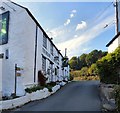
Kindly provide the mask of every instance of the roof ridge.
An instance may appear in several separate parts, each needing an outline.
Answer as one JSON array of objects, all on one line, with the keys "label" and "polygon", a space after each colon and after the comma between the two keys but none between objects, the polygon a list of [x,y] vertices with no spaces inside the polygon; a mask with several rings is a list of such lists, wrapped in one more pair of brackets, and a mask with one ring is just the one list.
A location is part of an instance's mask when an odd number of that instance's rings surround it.
[{"label": "roof ridge", "polygon": [[14,2],[10,0],[10,2],[20,7],[25,9],[29,15],[34,21],[38,27],[42,30],[43,33],[49,40],[59,53],[59,55],[60,53],[62,57],[63,57],[62,53],[61,53],[52,41],[49,37],[45,31],[41,26],[34,16],[33,15],[29,10],[29,9],[25,7]]},{"label": "roof ridge", "polygon": [[107,48],[117,37],[118,39],[118,37],[120,34],[120,32],[118,32],[114,37],[106,46]]}]

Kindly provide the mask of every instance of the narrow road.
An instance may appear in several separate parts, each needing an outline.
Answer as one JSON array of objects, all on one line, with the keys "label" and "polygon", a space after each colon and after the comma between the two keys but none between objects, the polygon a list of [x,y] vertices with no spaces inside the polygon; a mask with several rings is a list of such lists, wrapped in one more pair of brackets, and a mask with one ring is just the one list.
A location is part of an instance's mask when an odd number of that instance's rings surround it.
[{"label": "narrow road", "polygon": [[68,84],[58,91],[58,92],[51,96],[45,99],[29,103],[20,108],[19,108],[14,111],[101,111],[101,102],[99,96],[99,92],[98,88],[99,82],[97,81],[82,81],[78,82],[73,82]]}]

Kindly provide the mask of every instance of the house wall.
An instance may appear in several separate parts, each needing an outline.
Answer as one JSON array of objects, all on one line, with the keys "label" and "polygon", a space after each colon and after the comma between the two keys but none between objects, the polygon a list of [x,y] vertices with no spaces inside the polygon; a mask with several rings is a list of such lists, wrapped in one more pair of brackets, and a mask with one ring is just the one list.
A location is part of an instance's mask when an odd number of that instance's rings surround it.
[{"label": "house wall", "polygon": [[[118,46],[120,43],[120,42],[117,37],[113,42],[113,43],[109,45],[108,49],[108,53],[112,53]],[[120,38],[120,37],[119,36],[119,38]]]},{"label": "house wall", "polygon": [[118,46],[120,46],[120,36],[119,34],[118,41]]},{"label": "house wall", "polygon": [[36,59],[37,57],[36,62],[36,84],[38,81],[38,70],[39,72],[42,68],[42,53],[41,55],[42,51],[42,43],[43,37],[43,33],[39,28],[38,26],[37,40],[37,55]]},{"label": "house wall", "polygon": [[21,77],[17,77],[17,91],[18,95],[23,95],[24,93],[23,89],[24,85],[33,84],[33,76],[34,70],[33,72],[34,60],[34,53],[35,41],[36,25],[33,21],[29,16],[25,10],[11,3],[7,4],[9,5],[15,9],[15,11],[14,11],[9,7],[4,4],[2,5],[6,8],[6,12],[8,10],[10,11],[9,30],[9,39],[7,44],[0,46],[2,49],[1,53],[5,53],[5,50],[8,49],[9,51],[9,59],[2,59],[2,87],[3,95],[11,95],[11,93],[14,93],[15,81],[15,64],[19,65],[17,66],[23,68],[22,75]]},{"label": "house wall", "polygon": [[[5,52],[8,48],[9,52],[9,59],[0,59],[0,79],[2,84],[0,84],[0,94],[2,90],[3,96],[10,96],[12,92],[13,94],[15,91],[15,64],[18,64],[16,65],[24,70],[19,71],[21,72],[21,76],[17,77],[17,95],[20,96],[24,95],[25,93],[24,89],[38,83],[38,71],[42,70],[42,54],[45,58],[46,56],[46,73],[50,66],[50,61],[53,62],[53,69],[58,68],[58,73],[59,74],[55,75],[55,70],[52,75],[52,79],[51,80],[51,75],[46,74],[45,76],[49,78],[47,82],[53,81],[62,80],[63,78],[62,76],[66,75],[62,69],[62,60],[63,56],[59,54],[58,50],[53,46],[53,54],[52,56],[50,52],[50,46],[51,42],[47,37],[47,49],[43,47],[43,34],[42,30],[38,27],[37,28],[37,35],[36,32],[36,24],[25,9],[18,6],[9,2],[8,5],[4,4],[2,4],[5,8],[6,10],[4,11],[0,10],[1,13],[8,11],[10,11],[9,30],[9,34],[8,39],[9,37],[8,43],[4,45],[0,45],[0,54],[3,53],[4,53],[5,56]],[[36,34],[37,36],[37,43],[36,62],[36,70],[35,67],[35,50]],[[59,61],[56,62],[54,59],[55,56],[59,56]],[[35,82],[34,79],[34,68],[36,72],[35,78]],[[50,56],[49,57],[46,53],[50,54]]]},{"label": "house wall", "polygon": [[69,64],[68,67],[64,67],[64,77],[66,81],[68,77],[69,79]]},{"label": "house wall", "polygon": [[0,58],[0,101],[2,98],[2,60]]}]

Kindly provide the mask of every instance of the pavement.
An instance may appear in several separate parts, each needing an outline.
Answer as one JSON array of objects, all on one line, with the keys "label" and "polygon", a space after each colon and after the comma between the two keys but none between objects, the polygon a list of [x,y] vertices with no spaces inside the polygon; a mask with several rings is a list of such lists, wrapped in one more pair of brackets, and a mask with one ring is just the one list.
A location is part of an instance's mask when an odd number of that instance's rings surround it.
[{"label": "pavement", "polygon": [[14,111],[100,111],[102,110],[102,106],[100,98],[98,85],[100,84],[99,81],[75,81],[68,84],[63,87],[58,91],[54,94],[47,98],[42,100],[31,102],[25,105],[20,108],[15,109]]}]

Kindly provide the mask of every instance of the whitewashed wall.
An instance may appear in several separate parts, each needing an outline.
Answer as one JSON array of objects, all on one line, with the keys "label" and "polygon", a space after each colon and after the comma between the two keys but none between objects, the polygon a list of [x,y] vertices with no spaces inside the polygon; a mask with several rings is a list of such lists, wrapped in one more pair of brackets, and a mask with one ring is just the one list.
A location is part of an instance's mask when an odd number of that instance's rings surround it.
[{"label": "whitewashed wall", "polygon": [[0,101],[2,98],[2,60],[0,58]]},{"label": "whitewashed wall", "polygon": [[117,37],[113,42],[113,43],[109,45],[108,49],[108,53],[112,53],[118,46],[118,42],[119,44],[118,39]]},{"label": "whitewashed wall", "polygon": [[39,72],[42,68],[42,54],[41,56],[42,51],[43,39],[43,33],[39,27],[38,26],[38,30],[37,43],[37,56],[36,69],[36,84],[38,81],[38,70]]},{"label": "whitewashed wall", "polygon": [[120,46],[120,36],[119,34],[118,41],[118,46]]},{"label": "whitewashed wall", "polygon": [[[7,44],[0,46],[3,50],[2,52],[6,53],[5,52],[5,50],[8,49],[9,51],[9,58],[8,60],[4,59],[2,60],[3,64],[2,67],[3,77],[2,81],[3,87],[3,94],[5,95],[9,95],[12,93],[14,93],[15,79],[15,64],[18,64],[19,67],[23,68],[23,72],[21,77],[17,78],[18,81],[17,88],[18,89],[22,86],[27,84],[33,84],[34,70],[33,72],[34,60],[34,53],[36,29],[36,25],[29,15],[28,14],[25,9],[23,9],[11,3],[6,3],[15,9],[17,11],[14,11],[5,5],[4,6],[6,9],[10,11],[9,29],[9,39],[8,44]],[[18,93],[17,91],[18,94],[22,91],[18,90],[17,89]],[[23,80],[23,84],[22,82]]]},{"label": "whitewashed wall", "polygon": [[[32,85],[37,84],[38,80],[38,71],[41,70],[42,70],[42,55],[43,53],[45,57],[49,59],[46,63],[46,72],[49,67],[49,60],[55,63],[54,64],[53,69],[57,68],[57,65],[59,68],[59,72],[58,76],[61,80],[64,73],[62,73],[62,67],[61,69],[62,63],[62,57],[63,56],[59,55],[59,64],[58,64],[55,62],[54,61],[54,57],[57,56],[58,56],[58,52],[54,46],[53,49],[54,55],[49,58],[44,54],[42,50],[43,46],[43,33],[40,28],[38,28],[37,39],[37,46],[36,73],[36,79],[35,84],[34,82],[34,65],[35,53],[35,49],[36,29],[36,24],[33,20],[29,15],[26,10],[16,5],[9,2],[6,3],[10,6],[8,6],[4,4],[2,4],[5,9],[6,9],[5,12],[8,11],[10,11],[9,30],[9,39],[7,44],[3,45],[0,46],[0,53],[5,53],[5,50],[8,49],[9,51],[9,59],[0,59],[1,70],[0,76],[2,85],[0,85],[0,92],[3,91],[3,95],[9,96],[12,93],[14,93],[15,79],[15,64],[19,65],[17,66],[23,68],[22,75],[23,76],[17,77],[17,94],[20,96],[24,95],[24,88]],[[46,50],[50,55],[50,43],[51,43],[47,38],[47,50]],[[58,79],[57,76],[53,76],[53,81],[55,81]],[[1,13],[4,11],[0,11]]]}]

